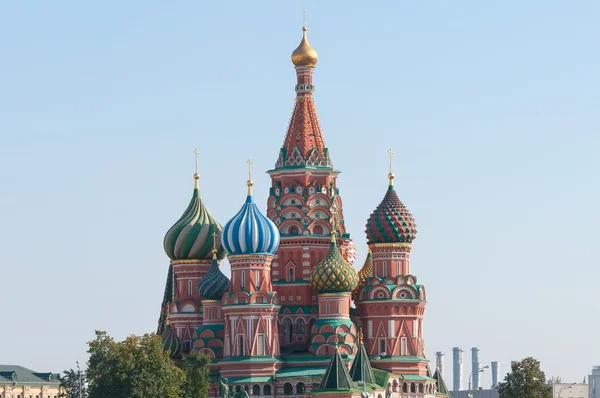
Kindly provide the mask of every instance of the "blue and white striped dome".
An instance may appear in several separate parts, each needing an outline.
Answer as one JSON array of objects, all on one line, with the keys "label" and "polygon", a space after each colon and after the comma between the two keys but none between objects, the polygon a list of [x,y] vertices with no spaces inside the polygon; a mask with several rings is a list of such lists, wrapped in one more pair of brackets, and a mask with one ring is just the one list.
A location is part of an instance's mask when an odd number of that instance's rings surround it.
[{"label": "blue and white striped dome", "polygon": [[231,255],[248,254],[274,254],[279,247],[280,239],[280,235],[278,229],[273,222],[261,213],[254,202],[251,193],[249,193],[245,203],[241,209],[230,221],[225,224],[221,238],[222,247]]}]

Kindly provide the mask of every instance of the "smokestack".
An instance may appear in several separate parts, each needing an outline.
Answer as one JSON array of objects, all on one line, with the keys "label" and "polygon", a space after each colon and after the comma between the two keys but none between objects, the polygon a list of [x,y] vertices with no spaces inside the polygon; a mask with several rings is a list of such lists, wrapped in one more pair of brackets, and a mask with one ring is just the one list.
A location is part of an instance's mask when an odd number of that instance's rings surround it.
[{"label": "smokestack", "polygon": [[463,349],[458,347],[453,347],[452,351],[453,351],[453,391],[459,391],[463,389],[462,387],[463,359]]},{"label": "smokestack", "polygon": [[436,366],[439,373],[442,377],[443,379],[444,375],[444,361],[443,357],[445,356],[444,352],[443,352],[439,351],[441,352],[436,352]]},{"label": "smokestack", "polygon": [[492,386],[491,384],[492,390],[496,388],[498,384],[498,377],[500,369],[500,362],[496,361],[492,361],[491,363],[492,381]]},{"label": "smokestack", "polygon": [[480,386],[479,379],[479,371],[480,367],[479,358],[479,348],[477,347],[472,347],[471,352],[472,350],[472,389],[474,390],[478,390]]}]

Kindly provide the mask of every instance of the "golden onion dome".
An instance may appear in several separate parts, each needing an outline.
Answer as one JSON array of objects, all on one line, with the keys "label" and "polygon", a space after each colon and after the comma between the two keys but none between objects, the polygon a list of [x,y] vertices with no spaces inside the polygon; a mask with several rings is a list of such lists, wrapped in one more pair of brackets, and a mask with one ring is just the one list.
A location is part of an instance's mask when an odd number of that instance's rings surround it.
[{"label": "golden onion dome", "polygon": [[292,61],[295,66],[309,66],[314,67],[318,60],[318,55],[316,51],[311,47],[307,39],[306,31],[306,27],[303,27],[303,37],[301,42],[297,48],[293,52],[291,57]]},{"label": "golden onion dome", "polygon": [[352,295],[353,300],[357,300],[356,299],[360,290],[365,284],[368,278],[373,275],[373,268],[372,253],[370,249],[369,249],[367,257],[363,266],[358,273],[359,280],[357,285],[355,289],[353,290]]}]

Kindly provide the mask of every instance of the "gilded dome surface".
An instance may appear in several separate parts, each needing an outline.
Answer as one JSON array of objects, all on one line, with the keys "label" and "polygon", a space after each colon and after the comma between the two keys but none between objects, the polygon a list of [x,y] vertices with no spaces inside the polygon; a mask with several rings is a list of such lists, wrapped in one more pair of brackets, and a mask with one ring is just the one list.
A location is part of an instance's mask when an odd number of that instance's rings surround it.
[{"label": "gilded dome surface", "polygon": [[220,223],[214,219],[205,206],[200,196],[198,185],[196,183],[190,203],[185,211],[178,221],[169,229],[164,238],[164,249],[168,257],[174,260],[179,260],[183,259],[192,260],[211,260],[214,238],[212,233],[217,233],[216,243],[218,259],[225,258],[225,251],[221,247],[219,237],[222,232],[222,227]]},{"label": "gilded dome surface", "polygon": [[201,278],[197,286],[197,290],[201,299],[210,300],[219,300],[228,289],[230,284],[230,280],[221,271],[216,257],[213,257],[211,269]]},{"label": "gilded dome surface", "polygon": [[292,61],[295,66],[315,66],[318,60],[318,55],[316,51],[311,47],[308,41],[306,33],[306,29],[307,28],[303,27],[303,35],[302,40],[298,47],[294,50],[291,56]]},{"label": "gilded dome surface", "polygon": [[382,201],[369,218],[366,225],[366,233],[369,244],[376,243],[411,243],[415,238],[417,233],[415,220],[412,215],[398,197],[393,185],[390,185]]},{"label": "gilded dome surface", "polygon": [[334,237],[332,237],[330,248],[326,255],[311,271],[309,278],[311,286],[319,293],[350,293],[355,289],[358,282],[358,275],[354,268],[344,260],[339,251]]}]

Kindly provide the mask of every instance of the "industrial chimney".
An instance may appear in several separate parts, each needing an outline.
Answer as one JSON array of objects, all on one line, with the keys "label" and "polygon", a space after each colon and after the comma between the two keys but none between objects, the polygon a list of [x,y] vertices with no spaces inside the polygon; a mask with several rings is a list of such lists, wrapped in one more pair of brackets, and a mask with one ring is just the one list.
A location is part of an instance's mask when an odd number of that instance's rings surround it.
[{"label": "industrial chimney", "polygon": [[439,373],[442,377],[443,379],[444,375],[444,361],[443,357],[445,356],[444,352],[438,351],[440,352],[436,352],[436,366]]},{"label": "industrial chimney", "polygon": [[496,388],[498,384],[498,377],[500,369],[500,363],[497,361],[493,361],[491,362],[492,382],[492,386],[491,384],[492,390]]},{"label": "industrial chimney", "polygon": [[479,379],[479,375],[480,375],[479,371],[480,367],[479,358],[479,348],[477,347],[472,347],[471,352],[472,350],[472,389],[474,390],[478,390],[480,386]]},{"label": "industrial chimney", "polygon": [[453,390],[458,391],[463,390],[462,386],[463,360],[463,349],[458,347],[453,347],[452,352],[453,350]]}]

